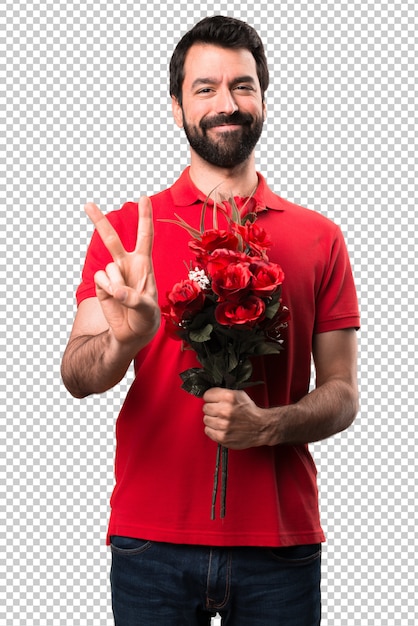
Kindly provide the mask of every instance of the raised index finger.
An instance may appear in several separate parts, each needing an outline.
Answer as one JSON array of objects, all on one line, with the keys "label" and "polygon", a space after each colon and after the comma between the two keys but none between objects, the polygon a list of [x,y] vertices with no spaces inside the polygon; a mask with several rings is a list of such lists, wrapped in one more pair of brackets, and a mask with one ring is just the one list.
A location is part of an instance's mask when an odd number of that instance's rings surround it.
[{"label": "raised index finger", "polygon": [[138,203],[138,223],[137,240],[135,250],[137,252],[151,257],[152,250],[154,231],[151,199],[147,197],[141,197]]},{"label": "raised index finger", "polygon": [[117,233],[107,218],[94,203],[87,203],[85,206],[85,212],[93,223],[105,246],[115,260],[125,255],[126,251],[123,246]]}]

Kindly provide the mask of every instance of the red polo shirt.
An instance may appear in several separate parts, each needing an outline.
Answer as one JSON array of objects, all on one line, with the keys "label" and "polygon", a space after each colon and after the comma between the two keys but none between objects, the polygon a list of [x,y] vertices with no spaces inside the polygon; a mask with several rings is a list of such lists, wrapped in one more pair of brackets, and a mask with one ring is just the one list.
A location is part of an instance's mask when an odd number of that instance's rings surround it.
[{"label": "red polo shirt", "polygon": [[[154,339],[135,358],[135,378],[117,420],[116,431],[115,487],[111,499],[111,513],[108,535],[122,535],[167,542],[224,546],[277,546],[322,542],[324,538],[319,519],[316,468],[307,446],[267,446],[238,451],[230,449],[226,518],[211,520],[211,499],[217,444],[204,435],[202,401],[181,390],[180,372],[197,365],[192,351],[182,351],[180,342],[168,337],[163,324]],[[253,378],[266,382],[247,391],[259,406],[277,406],[296,402],[309,391],[312,337],[317,333],[359,326],[358,306],[349,259],[340,229],[328,219],[317,213],[290,203],[274,194],[261,175],[255,197],[258,204],[268,209],[259,213],[259,222],[271,235],[274,243],[268,257],[284,269],[283,300],[290,310],[291,320],[284,334],[284,350],[278,355],[258,357]],[[166,293],[188,273],[185,266],[193,258],[188,247],[189,234],[179,227],[161,220],[174,219],[176,214],[198,229],[204,197],[194,185],[187,169],[171,188],[152,197],[155,227],[153,258],[160,303],[166,303]],[[94,274],[112,259],[95,232],[90,244],[77,297],[78,302],[95,295]],[[137,204],[130,202],[108,216],[128,251],[135,247],[138,219]],[[209,209],[206,218],[212,223]]]}]

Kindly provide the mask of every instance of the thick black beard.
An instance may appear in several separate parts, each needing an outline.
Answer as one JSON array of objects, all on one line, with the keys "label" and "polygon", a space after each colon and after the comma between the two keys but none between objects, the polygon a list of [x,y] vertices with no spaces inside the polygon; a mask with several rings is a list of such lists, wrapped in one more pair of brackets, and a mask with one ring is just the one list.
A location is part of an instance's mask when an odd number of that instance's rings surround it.
[{"label": "thick black beard", "polygon": [[[197,127],[188,124],[183,115],[183,125],[186,136],[192,149],[205,161],[217,167],[231,169],[245,162],[252,153],[261,135],[264,121],[262,117],[253,118],[253,116],[236,112],[230,116],[222,115],[202,120],[199,125],[200,131]],[[235,130],[226,132],[216,143],[206,135],[208,129],[222,124],[243,124]]]}]

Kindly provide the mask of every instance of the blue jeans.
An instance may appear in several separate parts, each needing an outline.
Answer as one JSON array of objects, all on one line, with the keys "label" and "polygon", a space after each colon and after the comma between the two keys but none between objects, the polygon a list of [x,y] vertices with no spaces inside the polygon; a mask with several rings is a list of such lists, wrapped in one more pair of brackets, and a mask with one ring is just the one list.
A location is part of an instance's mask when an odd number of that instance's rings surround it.
[{"label": "blue jeans", "polygon": [[280,548],[219,548],[161,543],[123,537],[113,536],[111,540],[112,559],[111,576],[112,602],[115,626],[209,626],[212,616],[219,612],[224,626],[318,626],[320,622],[321,601],[320,596],[320,564],[321,548],[320,544]]}]

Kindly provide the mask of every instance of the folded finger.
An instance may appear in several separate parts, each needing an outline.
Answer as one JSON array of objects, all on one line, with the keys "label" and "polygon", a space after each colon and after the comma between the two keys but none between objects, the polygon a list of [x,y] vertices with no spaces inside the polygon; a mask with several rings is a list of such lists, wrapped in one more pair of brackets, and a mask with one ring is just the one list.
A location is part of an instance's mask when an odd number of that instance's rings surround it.
[{"label": "folded finger", "polygon": [[125,286],[122,286],[115,288],[113,297],[127,307],[134,309],[139,313],[146,318],[148,317],[153,318],[155,315],[155,301],[150,297],[146,295],[140,295],[135,289]]},{"label": "folded finger", "polygon": [[108,295],[115,296],[116,291],[122,288],[126,287],[124,279],[117,264],[115,263],[111,263],[106,266],[105,270],[98,271],[94,276],[96,287],[100,288],[105,291]]},{"label": "folded finger", "polygon": [[113,296],[113,287],[111,282],[107,274],[104,270],[99,270],[101,271],[96,272],[94,276],[95,286],[96,284],[96,290],[98,289],[104,291],[107,295]]},{"label": "folded finger", "polygon": [[109,263],[106,267],[105,271],[110,282],[114,288],[117,286],[125,286],[125,280],[117,263],[113,262],[114,263]]}]

